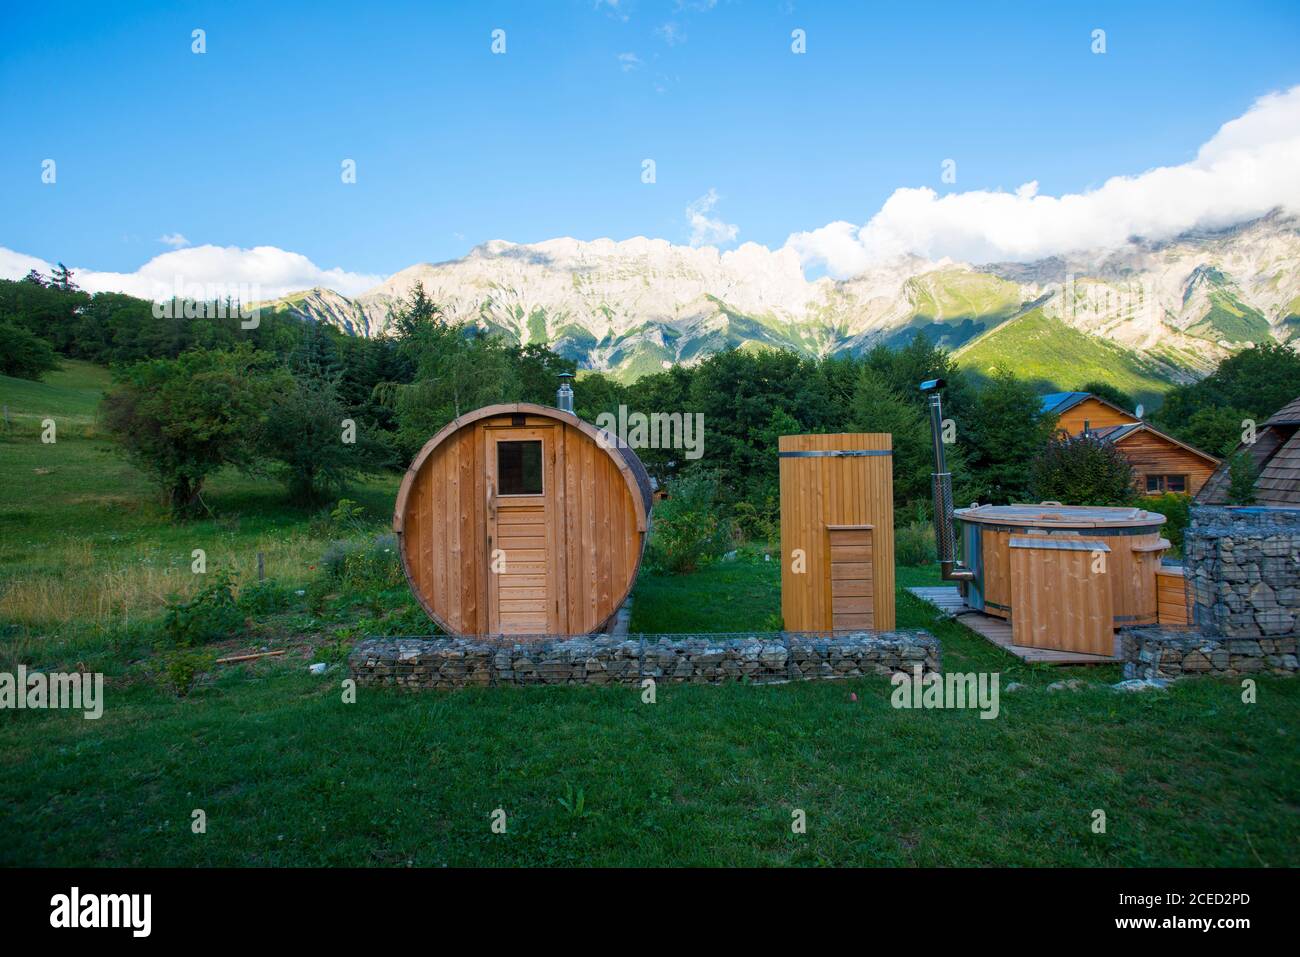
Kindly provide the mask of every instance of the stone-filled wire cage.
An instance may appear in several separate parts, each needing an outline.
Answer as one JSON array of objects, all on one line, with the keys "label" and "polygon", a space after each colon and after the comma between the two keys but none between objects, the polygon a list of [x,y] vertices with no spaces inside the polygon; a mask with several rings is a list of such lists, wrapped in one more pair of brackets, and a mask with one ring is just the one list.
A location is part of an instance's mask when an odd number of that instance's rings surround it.
[{"label": "stone-filled wire cage", "polygon": [[1233,638],[1260,639],[1300,633],[1300,508],[1271,506],[1239,507],[1196,505],[1184,538],[1186,584],[1193,625],[1207,634]]}]

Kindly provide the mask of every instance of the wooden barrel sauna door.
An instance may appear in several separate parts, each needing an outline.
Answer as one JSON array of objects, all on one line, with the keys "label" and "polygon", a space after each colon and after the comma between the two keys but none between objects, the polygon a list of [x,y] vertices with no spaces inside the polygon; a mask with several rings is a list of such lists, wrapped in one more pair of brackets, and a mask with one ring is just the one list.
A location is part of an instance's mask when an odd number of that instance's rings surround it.
[{"label": "wooden barrel sauna door", "polygon": [[487,428],[487,513],[489,561],[493,564],[487,577],[488,589],[489,630],[499,634],[544,634],[554,631],[552,617],[556,604],[556,588],[548,558],[553,547],[550,537],[554,508],[554,476],[555,450],[550,428]]}]

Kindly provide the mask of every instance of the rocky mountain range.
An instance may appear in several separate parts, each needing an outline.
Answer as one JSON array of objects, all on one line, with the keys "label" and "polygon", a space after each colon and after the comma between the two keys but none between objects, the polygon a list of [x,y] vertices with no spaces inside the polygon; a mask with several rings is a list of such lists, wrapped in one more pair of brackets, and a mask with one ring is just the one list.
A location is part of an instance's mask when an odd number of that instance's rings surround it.
[{"label": "rocky mountain range", "polygon": [[284,298],[277,305],[357,335],[383,335],[416,282],[455,321],[468,321],[521,343],[541,342],[591,368],[628,379],[729,348],[790,350],[820,356],[908,342],[918,332],[955,351],[960,362],[983,373],[1000,364],[1063,388],[1075,387],[1094,374],[1141,395],[1156,395],[1173,383],[1196,379],[1231,351],[1271,338],[1290,342],[1300,330],[1300,220],[1277,213],[1229,229],[1191,233],[1157,244],[1134,238],[1120,248],[1084,251],[1029,263],[972,264],[910,257],[882,263],[850,279],[807,278],[795,252],[747,244],[726,252],[647,239],[581,241],[565,238],[524,245],[492,240],[454,261],[410,266],[354,299],[320,287]]}]

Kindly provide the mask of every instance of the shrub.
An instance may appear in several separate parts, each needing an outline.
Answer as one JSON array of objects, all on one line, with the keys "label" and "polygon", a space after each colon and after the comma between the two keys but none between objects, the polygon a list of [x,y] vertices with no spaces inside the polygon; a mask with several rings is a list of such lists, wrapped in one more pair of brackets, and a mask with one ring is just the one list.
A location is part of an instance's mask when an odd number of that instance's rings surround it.
[{"label": "shrub", "polygon": [[378,623],[368,620],[358,621],[355,626],[340,628],[328,639],[316,645],[313,655],[316,660],[332,664],[345,662],[355,642],[375,632],[372,627]]},{"label": "shrub", "polygon": [[164,684],[179,697],[186,697],[192,689],[198,675],[214,666],[215,657],[209,652],[197,649],[185,648],[171,651],[164,656],[161,675]]},{"label": "shrub", "polygon": [[1242,450],[1229,455],[1229,486],[1227,497],[1229,504],[1238,505],[1249,505],[1255,502],[1255,485],[1258,475],[1258,471],[1253,460],[1247,451]]},{"label": "shrub", "polygon": [[0,374],[31,380],[39,380],[48,372],[58,368],[59,362],[54,351],[47,342],[25,329],[6,321],[0,323]]},{"label": "shrub", "polygon": [[768,493],[762,500],[761,505],[756,505],[751,501],[740,501],[734,506],[733,513],[736,524],[740,532],[747,540],[764,543],[771,551],[779,551],[780,535],[780,510],[776,494]]},{"label": "shrub", "polygon": [[354,589],[363,590],[372,588],[385,589],[402,584],[404,579],[398,555],[396,536],[390,533],[374,536],[369,542],[349,541],[340,541],[332,543],[323,555],[320,563],[329,579],[339,584],[345,584]]},{"label": "shrub", "polygon": [[1077,436],[1057,431],[1033,461],[1030,468],[1030,482],[1033,496],[1040,501],[1055,501],[1065,505],[1119,506],[1132,503],[1136,497],[1135,477],[1131,464],[1112,443],[1091,433]]},{"label": "shrub", "polygon": [[274,581],[269,579],[250,584],[240,589],[238,597],[238,605],[249,616],[262,616],[273,614],[286,608],[290,603],[290,591]]},{"label": "shrub", "polygon": [[937,561],[937,549],[934,525],[930,520],[924,505],[918,503],[912,511],[911,519],[895,526],[895,561],[897,565],[914,567],[932,564]]},{"label": "shrub", "polygon": [[1156,512],[1165,516],[1167,520],[1162,529],[1162,534],[1168,539],[1175,550],[1181,555],[1184,538],[1184,533],[1190,518],[1191,495],[1179,493],[1165,493],[1159,496],[1149,497],[1143,501],[1143,506],[1146,510]]},{"label": "shrub", "polygon": [[323,508],[309,519],[308,534],[314,538],[328,538],[334,536],[342,536],[364,531],[368,526],[365,516],[365,507],[347,498],[341,498],[333,508]]},{"label": "shrub", "polygon": [[657,569],[672,573],[692,572],[704,561],[720,556],[730,548],[732,536],[731,522],[719,515],[718,506],[718,478],[715,472],[693,472],[669,483],[669,496],[655,507],[652,536],[648,550],[649,563]]},{"label": "shrub", "polygon": [[193,648],[230,635],[242,627],[244,619],[233,594],[233,583],[228,575],[218,573],[213,581],[187,601],[178,601],[174,596],[167,604],[163,620],[163,632],[173,648]]}]

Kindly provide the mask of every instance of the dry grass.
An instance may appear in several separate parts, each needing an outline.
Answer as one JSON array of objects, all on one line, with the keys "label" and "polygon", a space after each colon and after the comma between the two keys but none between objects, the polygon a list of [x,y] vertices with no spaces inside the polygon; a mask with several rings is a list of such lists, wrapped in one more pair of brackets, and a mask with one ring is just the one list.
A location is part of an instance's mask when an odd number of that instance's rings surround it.
[{"label": "dry grass", "polygon": [[[74,621],[106,628],[129,625],[132,621],[157,615],[170,596],[188,596],[202,586],[206,576],[193,572],[191,553],[180,550],[169,551],[152,544],[133,548],[92,546],[87,540],[65,540],[43,546],[39,565],[29,566],[30,570],[0,582],[0,619],[31,628],[44,629]],[[257,580],[257,553],[262,552],[267,575],[287,583],[307,579],[326,544],[297,531],[289,534],[267,534],[205,547],[207,572],[230,571],[240,583]]]}]

